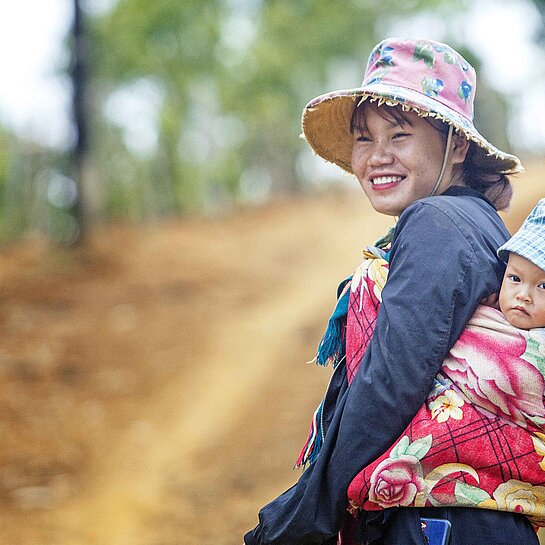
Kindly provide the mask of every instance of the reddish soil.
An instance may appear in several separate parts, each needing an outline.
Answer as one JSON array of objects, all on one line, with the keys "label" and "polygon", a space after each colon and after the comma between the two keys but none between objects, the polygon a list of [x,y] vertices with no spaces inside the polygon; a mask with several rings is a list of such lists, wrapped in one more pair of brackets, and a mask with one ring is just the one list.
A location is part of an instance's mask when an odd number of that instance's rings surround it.
[{"label": "reddish soil", "polygon": [[[85,246],[76,250],[58,249],[30,238],[0,251],[0,403],[4,412],[0,427],[0,544],[16,545],[240,545],[242,533],[254,525],[258,508],[296,480],[299,473],[290,469],[306,436],[309,420],[328,379],[329,371],[304,362],[311,359],[334,301],[336,284],[358,264],[362,247],[382,234],[391,221],[372,212],[360,193],[339,190],[310,198],[276,202],[259,209],[241,211],[224,218],[179,220],[138,227],[115,225],[96,229]],[[516,198],[508,217],[510,229],[515,229],[543,192],[537,166],[521,177]]]}]

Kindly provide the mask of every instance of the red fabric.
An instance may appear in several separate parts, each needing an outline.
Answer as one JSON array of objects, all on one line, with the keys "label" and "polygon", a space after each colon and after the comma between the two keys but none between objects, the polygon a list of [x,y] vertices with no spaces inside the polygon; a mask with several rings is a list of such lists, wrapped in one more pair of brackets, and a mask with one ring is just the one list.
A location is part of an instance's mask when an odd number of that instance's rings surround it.
[{"label": "red fabric", "polygon": [[[351,290],[347,315],[346,336],[346,365],[348,382],[351,383],[360,364],[366,349],[372,337],[378,312],[380,301],[377,296],[378,291],[375,288],[375,283],[371,275],[363,275],[362,283],[356,286]],[[385,260],[383,265],[386,266]]]},{"label": "red fabric", "polygon": [[[545,409],[543,400],[545,392],[545,330],[520,331],[508,324],[499,311],[486,307],[480,307],[443,364],[426,402],[391,448],[357,475],[348,488],[349,510],[354,514],[361,510],[378,510],[395,506],[463,506],[520,512],[529,516],[534,524],[545,526]],[[347,372],[351,383],[372,336],[380,302],[380,292],[370,274],[363,274],[353,282],[347,319]]]}]

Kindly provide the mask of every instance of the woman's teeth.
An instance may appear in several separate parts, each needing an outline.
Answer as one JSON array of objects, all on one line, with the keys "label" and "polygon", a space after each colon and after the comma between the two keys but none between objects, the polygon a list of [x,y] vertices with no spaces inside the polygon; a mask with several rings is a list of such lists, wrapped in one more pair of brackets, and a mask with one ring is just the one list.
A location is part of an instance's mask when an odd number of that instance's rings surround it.
[{"label": "woman's teeth", "polygon": [[375,185],[379,185],[392,183],[401,181],[404,178],[400,176],[385,176],[381,177],[373,178],[372,183]]}]

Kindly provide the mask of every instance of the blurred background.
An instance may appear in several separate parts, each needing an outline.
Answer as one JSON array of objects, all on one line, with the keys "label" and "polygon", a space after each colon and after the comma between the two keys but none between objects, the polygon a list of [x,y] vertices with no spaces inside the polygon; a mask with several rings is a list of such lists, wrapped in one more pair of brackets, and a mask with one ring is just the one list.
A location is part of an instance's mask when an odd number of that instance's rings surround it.
[{"label": "blurred background", "polygon": [[296,481],[299,473],[291,470],[307,434],[309,421],[329,378],[329,370],[309,365],[335,299],[336,285],[359,264],[362,248],[380,236],[391,223],[371,210],[353,180],[312,155],[299,137],[301,110],[311,98],[326,91],[358,86],[372,45],[390,35],[426,37],[450,43],[470,60],[479,73],[476,127],[499,147],[520,154],[528,170],[515,179],[515,200],[505,219],[513,232],[545,191],[541,172],[545,166],[545,2],[541,0],[379,0],[146,0],[24,0],[0,3],[0,143],[0,407],[0,544],[115,545],[240,544],[242,534],[255,525],[258,508]]}]

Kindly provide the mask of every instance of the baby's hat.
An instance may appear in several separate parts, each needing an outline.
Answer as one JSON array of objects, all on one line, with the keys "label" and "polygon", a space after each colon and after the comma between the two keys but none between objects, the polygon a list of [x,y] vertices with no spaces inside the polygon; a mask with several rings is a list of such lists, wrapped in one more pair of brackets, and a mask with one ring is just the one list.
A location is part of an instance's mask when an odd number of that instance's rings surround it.
[{"label": "baby's hat", "polygon": [[518,231],[503,245],[497,251],[499,258],[507,263],[510,252],[515,253],[527,259],[545,271],[545,197],[537,203]]}]

